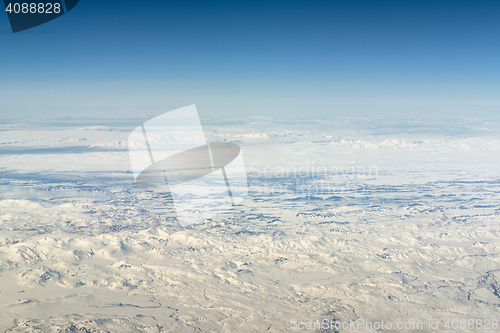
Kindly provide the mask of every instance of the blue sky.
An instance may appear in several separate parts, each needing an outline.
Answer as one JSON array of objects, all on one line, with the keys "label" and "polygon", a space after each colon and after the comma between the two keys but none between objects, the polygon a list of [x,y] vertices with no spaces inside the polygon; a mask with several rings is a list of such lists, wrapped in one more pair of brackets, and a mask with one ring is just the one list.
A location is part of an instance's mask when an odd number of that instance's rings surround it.
[{"label": "blue sky", "polygon": [[6,14],[0,14],[0,115],[101,116],[153,116],[174,108],[196,103],[201,114],[235,113],[243,116],[302,113],[332,115],[426,117],[434,116],[483,117],[500,115],[500,1],[191,1],[140,1],[82,0],[71,12],[51,22],[24,32],[12,34]]}]

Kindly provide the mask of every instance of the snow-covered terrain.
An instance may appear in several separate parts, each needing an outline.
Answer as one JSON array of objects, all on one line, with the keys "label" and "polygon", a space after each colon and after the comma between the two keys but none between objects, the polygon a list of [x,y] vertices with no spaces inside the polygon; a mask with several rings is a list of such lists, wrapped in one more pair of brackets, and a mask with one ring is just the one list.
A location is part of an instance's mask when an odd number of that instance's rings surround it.
[{"label": "snow-covered terrain", "polygon": [[169,193],[146,191],[135,185],[128,158],[127,135],[137,125],[93,119],[84,124],[52,120],[29,126],[11,121],[0,127],[0,330],[10,332],[259,332],[301,331],[290,328],[292,319],[298,322],[363,320],[425,323],[421,331],[430,331],[426,323],[438,319],[442,330],[447,319],[500,319],[500,123],[481,120],[327,119],[312,121],[260,118],[209,121],[204,127],[209,141],[230,141],[240,144],[249,176],[250,195],[240,206],[207,222],[183,228],[176,222]]}]

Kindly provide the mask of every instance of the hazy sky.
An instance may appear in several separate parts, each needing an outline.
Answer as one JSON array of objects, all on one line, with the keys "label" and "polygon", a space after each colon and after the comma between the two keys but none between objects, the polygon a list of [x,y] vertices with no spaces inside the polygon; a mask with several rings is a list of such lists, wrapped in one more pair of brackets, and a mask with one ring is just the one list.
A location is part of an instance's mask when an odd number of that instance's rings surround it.
[{"label": "hazy sky", "polygon": [[71,12],[51,22],[24,32],[12,34],[6,13],[0,15],[0,115],[50,115],[153,116],[171,109],[195,103],[202,114],[231,112],[243,115],[282,114],[289,112],[327,113],[337,115],[376,115],[427,116],[437,115],[480,116],[500,114],[500,1],[270,1],[130,1],[82,0]]}]

